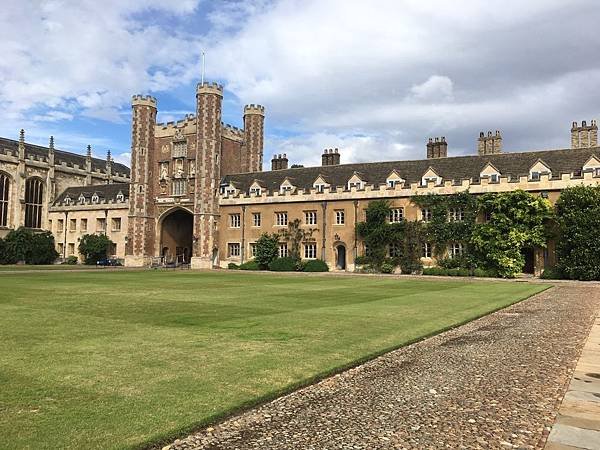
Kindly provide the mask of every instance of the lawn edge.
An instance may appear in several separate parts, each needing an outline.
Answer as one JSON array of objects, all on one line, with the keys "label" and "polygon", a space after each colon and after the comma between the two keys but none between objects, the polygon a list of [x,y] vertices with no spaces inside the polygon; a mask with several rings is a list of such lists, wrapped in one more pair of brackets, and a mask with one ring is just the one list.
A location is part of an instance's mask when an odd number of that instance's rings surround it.
[{"label": "lawn edge", "polygon": [[172,444],[175,440],[184,438],[212,425],[216,425],[230,418],[266,404],[276,399],[318,383],[323,380],[364,364],[386,354],[422,341],[460,327],[474,321],[506,309],[555,287],[550,279],[548,285],[544,286],[540,283],[529,283],[542,288],[538,291],[525,297],[519,297],[507,305],[493,309],[482,314],[476,315],[458,323],[441,328],[432,332],[396,345],[390,346],[368,354],[342,365],[318,373],[312,376],[255,398],[229,409],[212,415],[200,421],[156,436],[124,448],[132,450],[151,450],[160,449],[167,445]]}]

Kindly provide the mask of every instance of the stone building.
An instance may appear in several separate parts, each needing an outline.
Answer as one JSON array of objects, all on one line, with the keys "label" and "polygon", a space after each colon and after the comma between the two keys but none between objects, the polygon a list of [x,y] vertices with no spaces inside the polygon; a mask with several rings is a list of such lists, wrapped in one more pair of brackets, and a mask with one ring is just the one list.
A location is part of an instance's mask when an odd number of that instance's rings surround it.
[{"label": "stone building", "polygon": [[219,183],[223,176],[238,173],[260,171],[262,167],[264,107],[252,104],[245,106],[243,118],[244,128],[240,129],[221,122],[223,87],[214,83],[201,83],[196,88],[196,114],[187,116],[178,122],[156,123],[157,103],[154,97],[135,95],[132,100],[132,154],[126,266],[142,266],[150,264],[154,257],[187,263],[196,268],[210,268],[218,264]]},{"label": "stone building", "polygon": [[60,193],[71,187],[82,186],[92,186],[129,181],[129,167],[113,162],[109,153],[106,160],[91,157],[91,149],[88,145],[86,156],[55,149],[52,136],[48,148],[31,144],[25,142],[25,134],[22,129],[18,141],[0,138],[0,237],[4,236],[11,230],[22,226],[37,230],[49,230],[50,208]]}]

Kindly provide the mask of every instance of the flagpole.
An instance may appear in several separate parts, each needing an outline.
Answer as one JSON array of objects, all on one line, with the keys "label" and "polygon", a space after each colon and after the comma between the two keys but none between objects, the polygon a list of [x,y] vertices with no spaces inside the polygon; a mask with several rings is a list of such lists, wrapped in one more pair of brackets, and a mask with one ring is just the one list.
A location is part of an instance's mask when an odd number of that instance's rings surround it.
[{"label": "flagpole", "polygon": [[202,62],[201,77],[201,81],[202,85],[204,83],[205,69],[205,53],[206,52],[202,51]]}]

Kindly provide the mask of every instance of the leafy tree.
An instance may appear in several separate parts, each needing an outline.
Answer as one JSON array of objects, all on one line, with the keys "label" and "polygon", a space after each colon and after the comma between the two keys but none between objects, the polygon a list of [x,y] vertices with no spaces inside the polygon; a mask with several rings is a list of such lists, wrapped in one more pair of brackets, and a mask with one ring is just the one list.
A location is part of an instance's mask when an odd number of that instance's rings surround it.
[{"label": "leafy tree", "polygon": [[301,223],[300,219],[296,219],[288,223],[288,229],[281,231],[281,237],[290,244],[289,251],[289,256],[296,260],[301,260],[300,251],[300,247],[303,242],[311,238],[316,229],[312,228],[306,229],[301,228]]},{"label": "leafy tree", "polygon": [[258,264],[260,268],[264,270],[268,269],[269,265],[278,255],[279,239],[279,235],[275,233],[271,234],[263,233],[256,242],[256,255],[254,259]]},{"label": "leafy tree", "polygon": [[109,250],[114,244],[105,234],[87,234],[81,237],[79,247],[78,246],[79,253],[83,255],[85,260],[85,264],[95,264],[100,260],[106,258]]},{"label": "leafy tree", "polygon": [[559,231],[559,237],[557,244],[558,269],[569,278],[584,280],[600,280],[600,186],[578,186],[563,190],[556,204],[556,212]]},{"label": "leafy tree", "polygon": [[528,247],[545,247],[547,238],[547,224],[552,215],[552,209],[549,201],[521,190],[509,192],[484,194],[479,198],[480,210],[489,220],[474,227],[470,240],[470,244],[474,259],[483,267],[496,270],[500,276],[511,278],[522,271],[526,261],[521,251]]},{"label": "leafy tree", "polygon": [[6,237],[3,244],[4,248],[1,252],[0,260],[4,264],[10,264],[20,262],[24,262],[27,264],[52,264],[58,256],[58,254],[55,249],[54,236],[49,232],[34,232],[26,228],[21,227],[16,230],[10,231]]}]

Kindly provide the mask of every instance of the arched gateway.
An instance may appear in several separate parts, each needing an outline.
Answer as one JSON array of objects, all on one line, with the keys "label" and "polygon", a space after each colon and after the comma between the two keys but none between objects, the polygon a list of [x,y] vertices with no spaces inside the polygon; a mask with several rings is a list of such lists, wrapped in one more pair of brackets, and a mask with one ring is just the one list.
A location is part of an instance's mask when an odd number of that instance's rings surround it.
[{"label": "arched gateway", "polygon": [[192,255],[193,235],[193,216],[191,212],[183,209],[175,209],[163,217],[161,221],[160,236],[160,255],[163,259],[163,263],[169,263],[188,264]]}]

